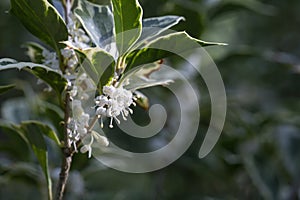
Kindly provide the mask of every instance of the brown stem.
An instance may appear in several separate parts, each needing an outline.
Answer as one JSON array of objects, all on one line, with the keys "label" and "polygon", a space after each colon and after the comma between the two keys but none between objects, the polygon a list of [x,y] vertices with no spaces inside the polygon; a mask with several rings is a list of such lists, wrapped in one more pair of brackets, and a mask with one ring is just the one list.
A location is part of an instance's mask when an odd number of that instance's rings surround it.
[{"label": "brown stem", "polygon": [[70,94],[67,90],[65,102],[65,109],[64,128],[64,136],[63,157],[59,179],[55,199],[58,200],[62,200],[66,186],[72,161],[72,156],[73,158],[74,151],[71,146],[71,144],[68,137],[68,126],[70,118],[70,107],[71,99]]},{"label": "brown stem", "polygon": [[[64,141],[62,149],[63,152],[61,168],[57,187],[55,199],[58,200],[62,200],[64,195],[65,190],[67,183],[72,162],[72,158],[75,151],[72,147],[68,136],[68,125],[70,120],[71,110],[71,105],[70,105],[72,100],[70,94],[71,86],[66,89],[65,101],[64,106],[65,111],[64,122]],[[70,10],[70,6],[72,5],[73,1],[74,0],[61,0],[65,10],[65,21],[67,25],[69,23],[68,18]],[[64,67],[61,67],[63,73],[65,73],[66,66],[62,66]],[[59,64],[62,65],[62,63]]]}]

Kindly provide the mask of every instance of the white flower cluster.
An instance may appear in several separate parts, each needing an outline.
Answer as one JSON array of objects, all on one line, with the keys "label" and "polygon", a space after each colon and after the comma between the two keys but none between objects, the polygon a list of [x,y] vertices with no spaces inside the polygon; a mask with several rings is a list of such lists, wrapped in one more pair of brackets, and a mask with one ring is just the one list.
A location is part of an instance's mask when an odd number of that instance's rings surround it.
[{"label": "white flower cluster", "polygon": [[74,83],[73,82],[73,87],[71,91],[71,97],[73,98],[75,97],[80,99],[81,100],[88,100],[90,96],[89,93],[90,92],[94,92],[96,89],[96,87],[93,82],[88,76],[86,73],[82,73],[78,78],[77,77]]},{"label": "white flower cluster", "polygon": [[[78,60],[74,50],[72,49],[65,48],[60,50],[63,57],[64,57],[64,61],[67,67],[68,73],[70,73],[70,71],[74,70],[78,63]],[[48,66],[53,69],[58,70],[59,70],[59,62],[57,54],[54,52],[50,52],[49,50],[45,49],[44,49],[42,53],[42,56],[45,58],[42,60],[44,65]]]},{"label": "white flower cluster", "polygon": [[91,130],[93,129],[94,123],[96,123],[98,119],[98,117],[94,118],[92,123],[90,123],[90,118],[89,114],[85,113],[82,107],[82,104],[80,100],[73,100],[72,107],[73,116],[68,124],[68,137],[70,142],[73,146],[76,152],[77,152],[77,144],[81,139],[83,144],[83,145],[80,150],[81,153],[85,153],[88,152],[88,156],[90,159],[91,155],[92,149],[91,147],[94,141],[95,139],[99,145],[104,146],[108,146],[109,144],[108,139],[104,136],[102,136],[96,132]]},{"label": "white flower cluster", "polygon": [[104,86],[103,89],[103,95],[97,96],[95,99],[95,103],[97,108],[96,111],[96,115],[98,115],[101,119],[101,127],[103,127],[103,117],[109,117],[110,119],[110,123],[109,127],[113,129],[113,119],[119,123],[120,123],[120,121],[117,117],[122,114],[123,119],[126,120],[128,115],[133,113],[133,109],[130,109],[130,105],[135,105],[135,104],[132,92],[121,87],[108,86]]},{"label": "white flower cluster", "polygon": [[72,103],[72,108],[73,116],[68,124],[68,136],[71,144],[72,143],[73,144],[75,149],[76,149],[76,142],[77,142],[84,137],[88,132],[89,120],[90,116],[84,112],[84,111],[82,108],[81,101],[77,100],[74,100]]},{"label": "white flower cluster", "polygon": [[[69,21],[67,26],[69,34],[68,42],[69,42],[76,47],[81,49],[89,47],[90,39],[86,34],[83,29],[79,28],[77,24],[77,20],[75,16],[71,13],[69,17]],[[65,65],[68,66],[67,71],[68,69],[67,73],[72,74],[72,70],[77,66],[78,62],[78,60],[74,50],[73,49],[65,48],[66,49],[61,49],[61,53],[64,58]],[[42,53],[43,58],[43,64],[48,66],[54,69],[59,70],[59,62],[57,54],[46,49],[44,49]]]},{"label": "white flower cluster", "polygon": [[67,68],[69,73],[70,73],[70,71],[75,69],[75,68],[78,64],[78,59],[74,50],[72,49],[64,48],[66,49],[61,49],[61,53],[64,58],[65,65],[69,67]]},{"label": "white flower cluster", "polygon": [[70,42],[75,46],[81,49],[85,48],[89,48],[91,46],[87,45],[90,43],[90,39],[86,34],[83,29],[79,28],[77,24],[77,18],[71,13],[70,13],[68,25],[67,24],[68,31],[70,35],[69,38],[69,42]]},{"label": "white flower cluster", "polygon": [[49,50],[45,49],[42,51],[43,61],[42,59],[43,63],[41,63],[53,69],[58,70],[59,70],[59,61],[57,57],[57,54],[54,52],[50,52]]}]

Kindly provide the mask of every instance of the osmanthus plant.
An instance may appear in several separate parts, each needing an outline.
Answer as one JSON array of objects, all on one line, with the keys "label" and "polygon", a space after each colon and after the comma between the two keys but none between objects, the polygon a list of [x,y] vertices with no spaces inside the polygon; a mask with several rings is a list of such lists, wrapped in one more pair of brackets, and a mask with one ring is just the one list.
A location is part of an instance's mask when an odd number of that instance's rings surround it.
[{"label": "osmanthus plant", "polygon": [[[206,42],[192,38],[185,32],[169,32],[167,30],[185,18],[178,16],[165,16],[142,19],[143,12],[138,0],[111,0],[102,5],[83,0],[74,1],[70,0],[41,0],[37,1],[27,0],[11,0],[11,13],[19,19],[29,32],[41,40],[42,44],[31,42],[26,43],[27,53],[32,62],[20,62],[10,58],[0,58],[0,70],[15,69],[27,71],[46,83],[57,96],[60,107],[64,114],[64,120],[58,124],[46,124],[40,121],[25,121],[20,124],[7,123],[5,127],[14,130],[30,145],[38,160],[46,177],[48,189],[48,198],[52,200],[52,184],[48,166],[48,154],[46,138],[52,139],[63,151],[63,157],[60,175],[56,192],[56,199],[62,199],[72,161],[73,155],[78,152],[87,153],[91,157],[93,142],[104,147],[110,145],[107,138],[93,130],[95,124],[99,122],[101,127],[107,124],[112,129],[115,123],[120,123],[120,118],[126,119],[128,115],[133,114],[133,106],[137,105],[148,108],[148,98],[137,90],[139,89],[172,83],[171,79],[151,79],[151,73],[159,73],[161,59],[168,57],[172,53],[150,47],[168,42],[178,46],[192,41],[204,46],[218,44]],[[83,105],[87,100],[93,98],[92,110],[86,111]],[[13,85],[0,86],[1,93],[13,88]],[[54,129],[60,125],[64,128]],[[182,51],[191,50],[182,48]]]}]

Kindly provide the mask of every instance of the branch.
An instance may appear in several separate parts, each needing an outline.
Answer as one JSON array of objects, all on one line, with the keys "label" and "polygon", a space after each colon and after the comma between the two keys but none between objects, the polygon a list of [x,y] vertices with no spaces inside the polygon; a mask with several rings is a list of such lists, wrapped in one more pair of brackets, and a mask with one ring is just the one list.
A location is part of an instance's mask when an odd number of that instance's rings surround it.
[{"label": "branch", "polygon": [[73,158],[74,151],[71,146],[68,136],[68,126],[70,119],[70,104],[71,100],[69,91],[67,91],[65,101],[65,109],[64,128],[64,142],[63,153],[63,157],[59,179],[56,194],[56,200],[62,200],[67,182],[72,161],[72,156]]}]

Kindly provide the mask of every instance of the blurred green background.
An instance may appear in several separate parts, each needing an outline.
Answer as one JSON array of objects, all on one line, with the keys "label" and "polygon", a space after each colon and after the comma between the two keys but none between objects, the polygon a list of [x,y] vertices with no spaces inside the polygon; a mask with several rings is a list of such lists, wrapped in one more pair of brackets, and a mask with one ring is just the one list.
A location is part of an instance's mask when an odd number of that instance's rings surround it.
[{"label": "blurred green background", "polygon": [[[228,109],[226,123],[220,139],[211,153],[202,160],[197,157],[203,135],[208,126],[210,115],[209,109],[201,114],[199,133],[193,144],[181,158],[166,168],[155,172],[143,174],[128,174],[106,168],[93,159],[88,160],[85,155],[75,155],[70,182],[68,186],[66,199],[112,199],[116,200],[153,199],[184,199],[191,200],[202,199],[206,200],[215,199],[300,199],[300,104],[299,97],[300,77],[300,0],[151,0],[140,0],[144,10],[144,17],[158,16],[171,14],[184,16],[187,20],[176,27],[177,30],[185,30],[192,36],[208,41],[227,42],[228,46],[207,48],[222,74],[226,89],[228,101]],[[17,135],[2,129],[0,133],[0,199],[40,199],[45,197],[45,180],[31,152],[23,141]],[[0,84],[17,83],[17,88],[1,96],[1,116],[18,122],[24,119],[33,119],[37,116],[41,117],[41,110],[35,108],[44,101],[51,99],[51,95],[38,94],[34,92],[41,87],[35,85],[36,79],[26,73],[18,73],[10,71],[0,73]],[[17,19],[6,12],[9,8],[9,0],[1,0],[0,5],[0,57],[8,57],[28,61],[21,46],[26,40],[35,40],[22,26]],[[50,162],[53,178],[57,176],[60,159],[58,150],[49,145],[52,150]],[[129,145],[138,145],[138,141],[120,137],[119,142]],[[148,93],[152,102],[159,102],[160,90],[153,90],[158,94],[157,100]],[[204,83],[199,79],[194,80],[204,92]],[[204,100],[200,106],[206,108],[210,106],[209,101]],[[137,115],[144,114],[142,110],[137,110]],[[60,113],[58,111],[52,113],[54,117]],[[52,118],[49,116],[41,118]]]}]

